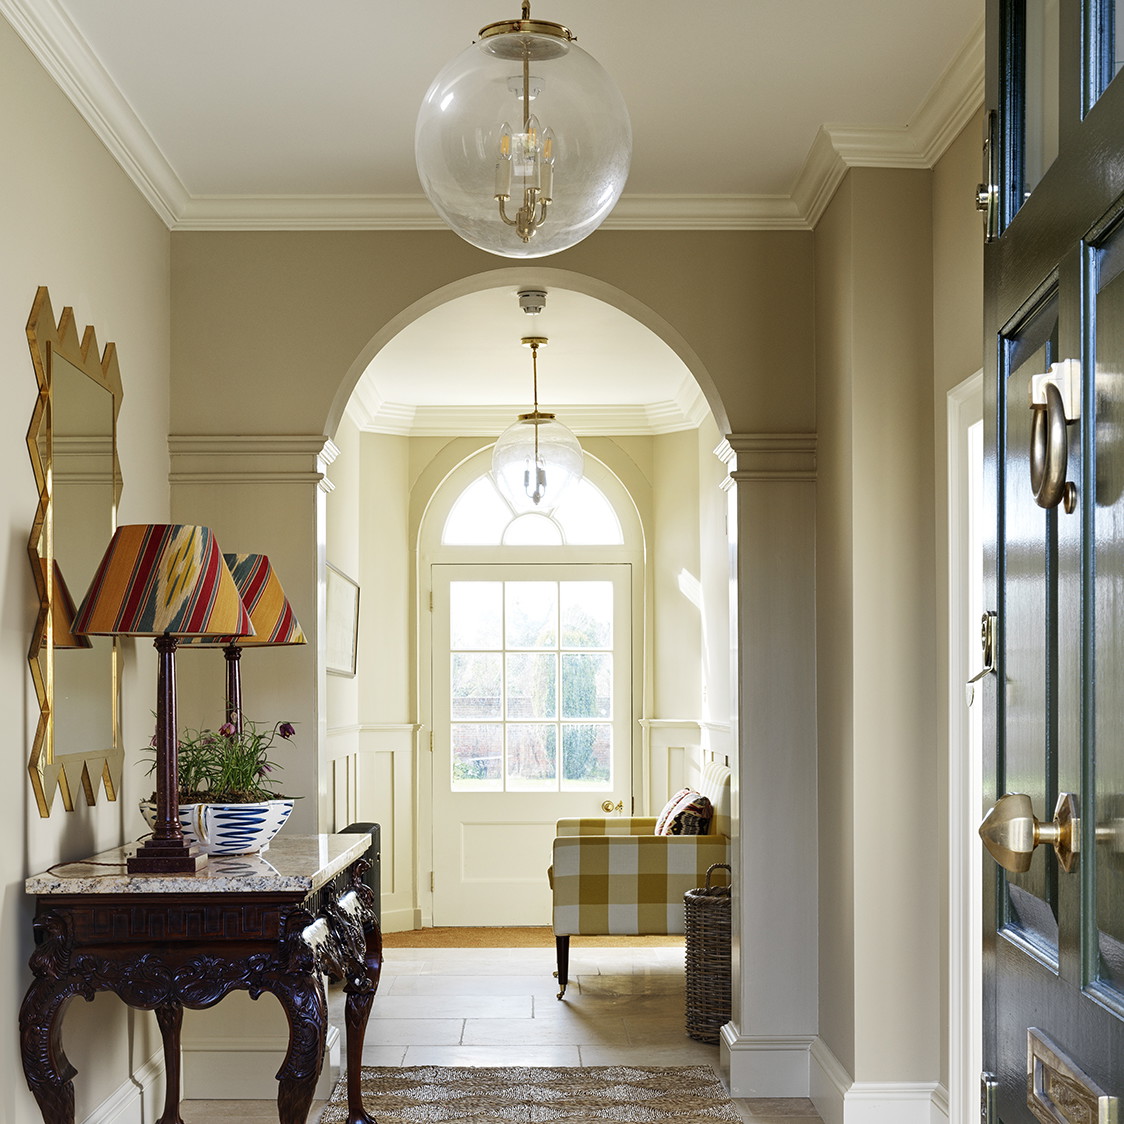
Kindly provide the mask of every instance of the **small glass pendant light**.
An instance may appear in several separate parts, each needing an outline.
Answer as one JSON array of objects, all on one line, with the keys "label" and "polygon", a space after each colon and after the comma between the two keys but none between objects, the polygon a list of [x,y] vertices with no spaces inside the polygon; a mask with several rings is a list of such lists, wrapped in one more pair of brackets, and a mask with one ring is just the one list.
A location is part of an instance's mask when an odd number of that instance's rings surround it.
[{"label": "small glass pendant light", "polygon": [[621,95],[602,67],[575,43],[573,33],[560,24],[530,18],[530,0],[524,0],[521,19],[498,21],[481,29],[479,39],[449,63],[437,76],[423,100],[416,125],[415,155],[423,190],[443,220],[460,236],[477,247],[505,257],[532,258],[560,251],[588,236],[607,216],[622,192],[629,170],[632,142],[628,112]]},{"label": "small glass pendant light", "polygon": [[556,420],[555,415],[538,410],[537,387],[537,351],[549,341],[544,337],[524,337],[521,342],[532,349],[534,392],[533,412],[519,415],[517,421],[500,435],[493,450],[492,473],[498,487],[516,513],[536,512],[548,515],[558,504],[564,495],[583,475],[584,457],[579,441],[570,429]]}]

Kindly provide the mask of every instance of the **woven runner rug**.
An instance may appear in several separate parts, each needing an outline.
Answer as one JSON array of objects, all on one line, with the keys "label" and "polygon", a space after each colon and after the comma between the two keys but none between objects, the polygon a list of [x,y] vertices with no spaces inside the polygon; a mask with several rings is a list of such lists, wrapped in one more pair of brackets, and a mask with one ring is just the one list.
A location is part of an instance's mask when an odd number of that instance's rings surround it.
[{"label": "woven runner rug", "polygon": [[[632,1124],[739,1122],[741,1118],[711,1068],[706,1066],[670,1067],[605,1066],[601,1067],[364,1067],[362,1071],[365,1110],[381,1124],[549,1124],[556,1121],[577,1124],[617,1121]],[[347,1117],[346,1085],[341,1077],[321,1118],[321,1124],[345,1124]]]}]

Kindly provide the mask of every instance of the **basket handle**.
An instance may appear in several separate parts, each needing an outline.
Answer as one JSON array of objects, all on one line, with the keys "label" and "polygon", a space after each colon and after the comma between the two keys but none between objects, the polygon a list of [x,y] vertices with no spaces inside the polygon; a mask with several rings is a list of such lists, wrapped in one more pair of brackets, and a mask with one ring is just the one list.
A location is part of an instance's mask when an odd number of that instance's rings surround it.
[{"label": "basket handle", "polygon": [[705,881],[705,889],[711,889],[711,876],[714,871],[718,869],[723,869],[732,874],[732,869],[729,863],[714,863],[709,866],[706,872]]}]

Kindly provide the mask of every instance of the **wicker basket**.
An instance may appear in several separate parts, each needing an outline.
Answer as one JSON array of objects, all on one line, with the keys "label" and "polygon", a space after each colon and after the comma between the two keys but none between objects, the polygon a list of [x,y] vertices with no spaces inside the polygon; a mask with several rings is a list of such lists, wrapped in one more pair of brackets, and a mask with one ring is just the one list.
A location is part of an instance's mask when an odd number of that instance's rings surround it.
[{"label": "wicker basket", "polygon": [[688,1036],[701,1042],[718,1043],[720,1029],[731,1017],[731,891],[729,886],[711,886],[711,876],[716,869],[731,870],[729,864],[715,863],[708,868],[704,887],[689,890],[684,894],[686,979],[686,1031]]}]

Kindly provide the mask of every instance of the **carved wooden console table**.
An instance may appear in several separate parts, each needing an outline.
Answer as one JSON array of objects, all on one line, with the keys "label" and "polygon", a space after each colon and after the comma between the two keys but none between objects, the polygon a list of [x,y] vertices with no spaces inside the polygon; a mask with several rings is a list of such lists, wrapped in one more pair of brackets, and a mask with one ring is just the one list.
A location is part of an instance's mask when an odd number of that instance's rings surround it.
[{"label": "carved wooden console table", "polygon": [[327,1025],[327,1008],[322,973],[344,982],[349,1124],[375,1124],[361,1104],[360,1074],[364,1032],[380,974],[381,943],[371,890],[363,882],[370,837],[366,835],[287,835],[283,832],[263,855],[211,857],[207,866],[193,875],[128,875],[122,866],[132,847],[121,848],[29,878],[24,888],[37,897],[31,982],[19,1013],[23,1072],[46,1124],[74,1124],[74,1069],[64,1053],[60,1027],[71,998],[113,990],[128,1006],[155,1011],[165,1050],[166,1100],[158,1124],[179,1124],[181,1010],[211,1007],[233,990],[246,990],[255,999],[267,991],[277,997],[289,1021],[289,1045],[278,1074],[278,1113],[281,1124],[305,1124],[323,1062]]}]

